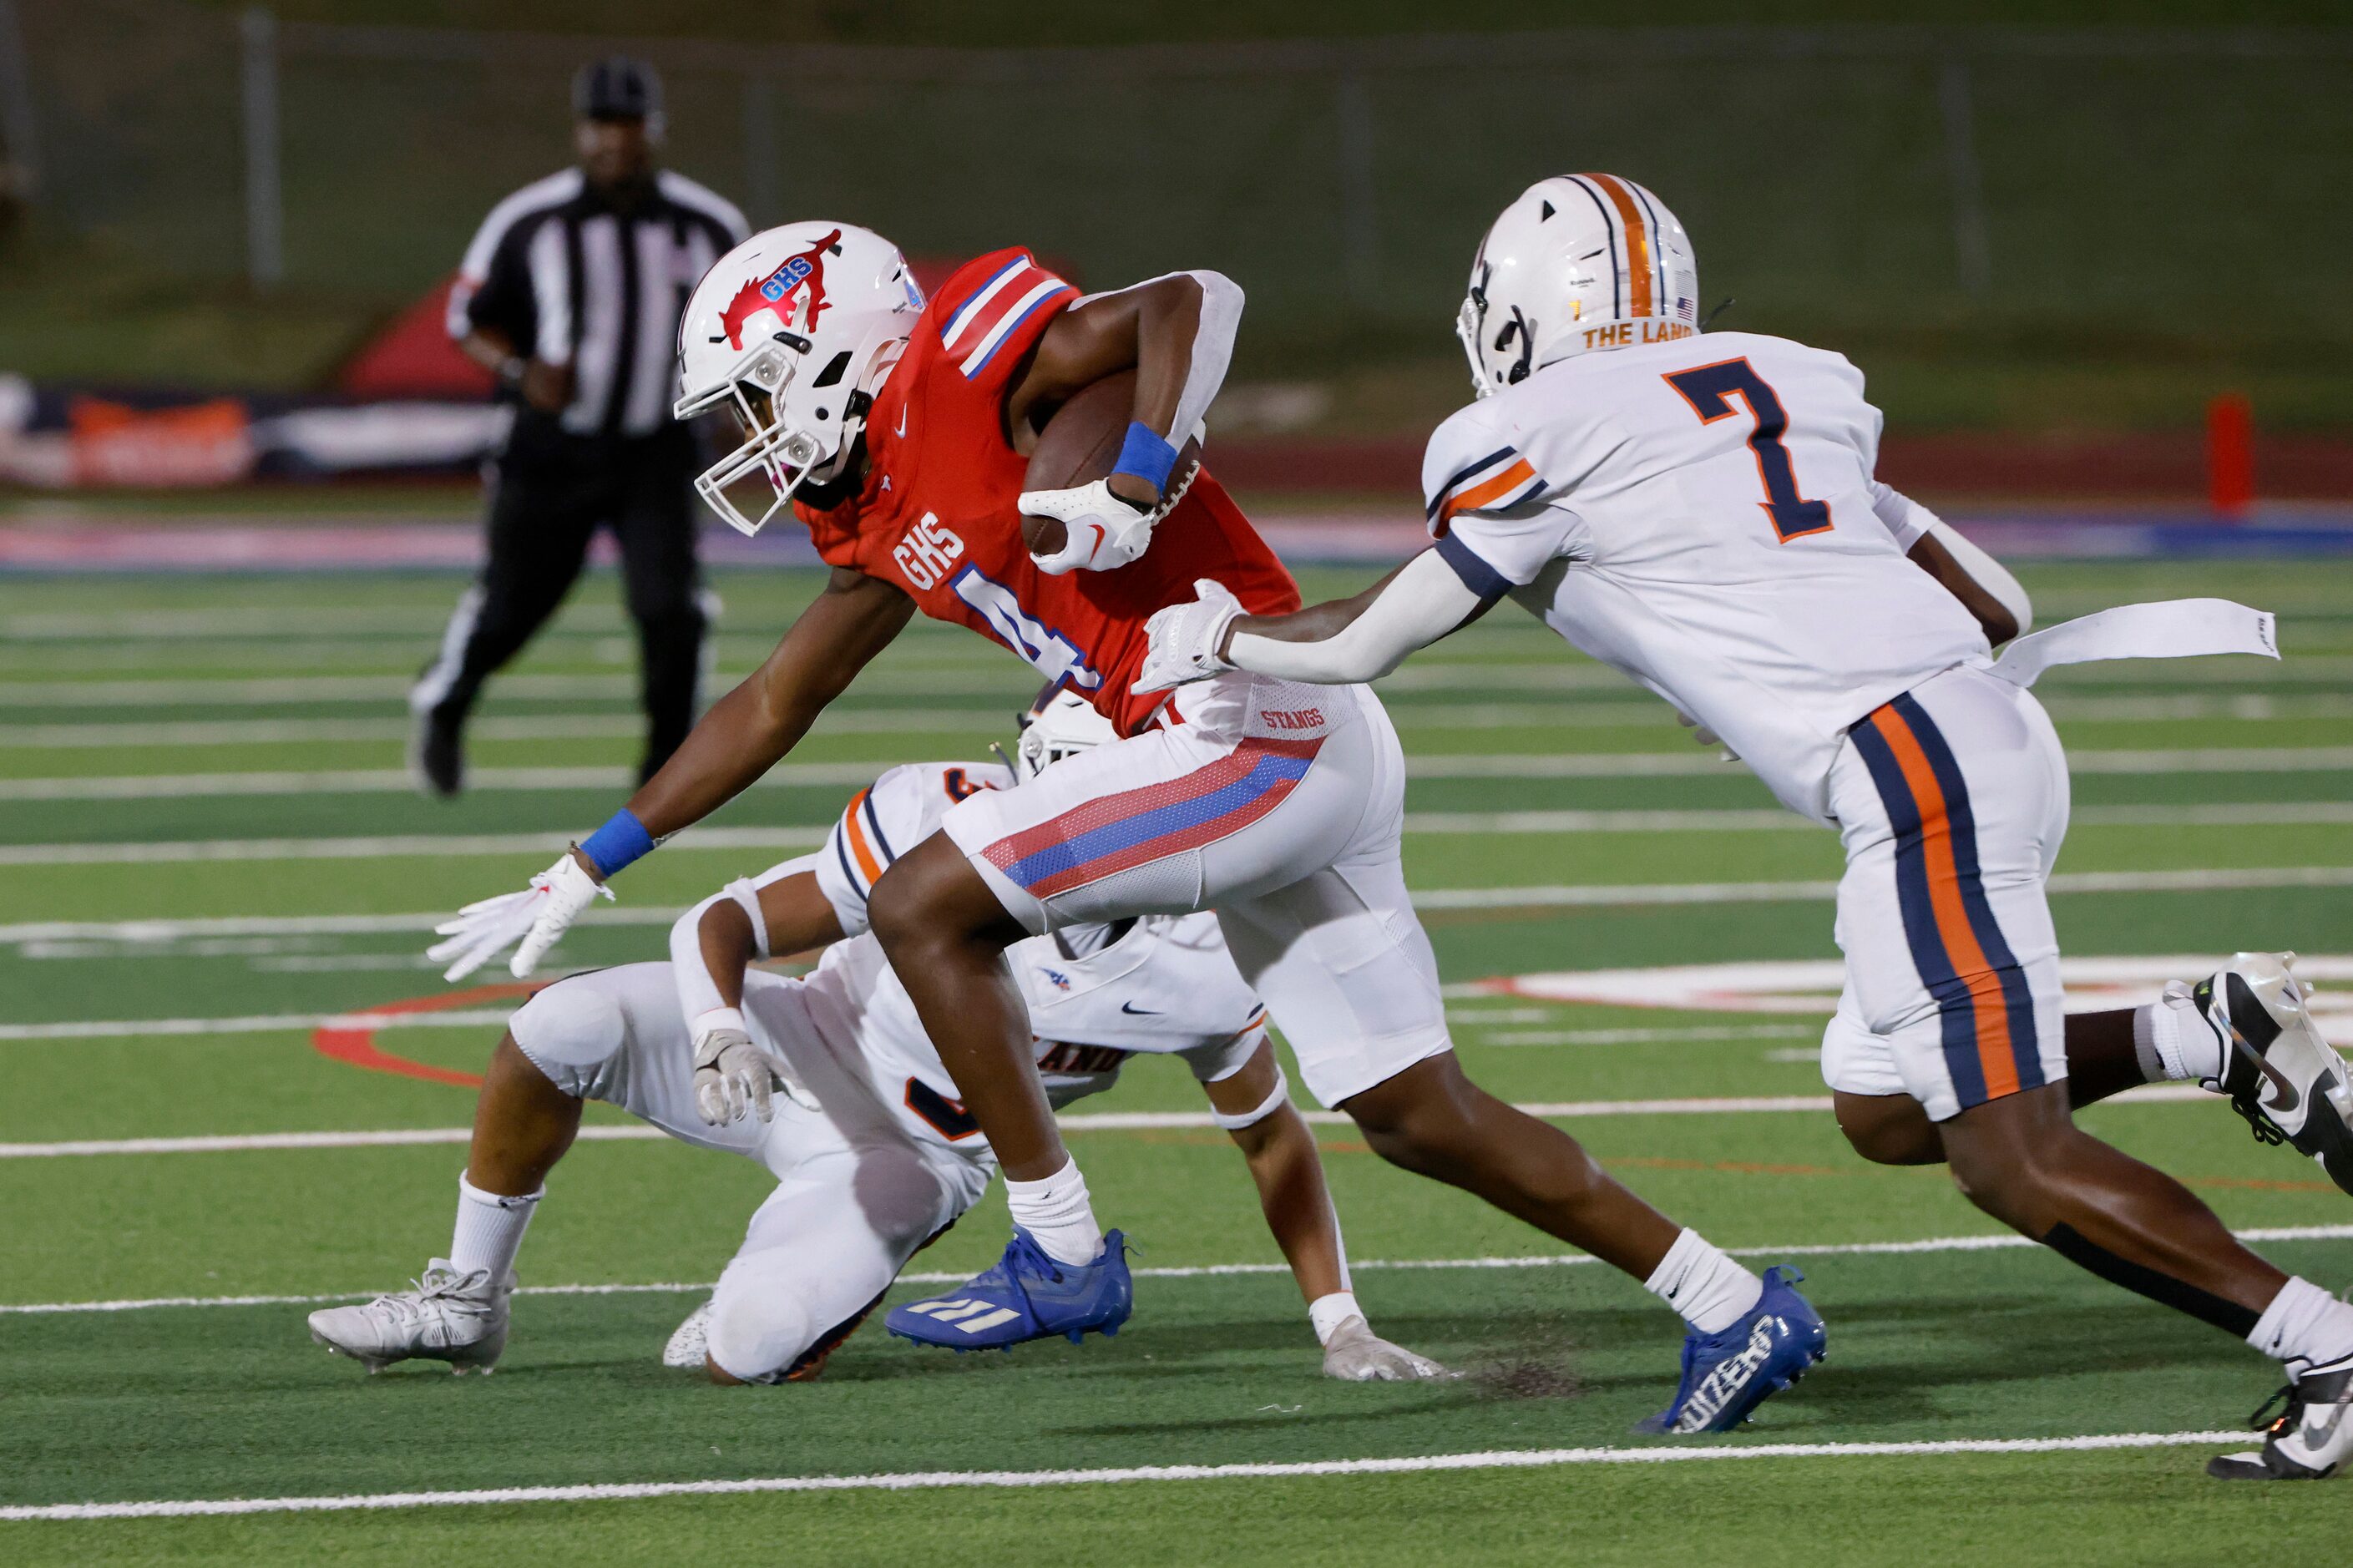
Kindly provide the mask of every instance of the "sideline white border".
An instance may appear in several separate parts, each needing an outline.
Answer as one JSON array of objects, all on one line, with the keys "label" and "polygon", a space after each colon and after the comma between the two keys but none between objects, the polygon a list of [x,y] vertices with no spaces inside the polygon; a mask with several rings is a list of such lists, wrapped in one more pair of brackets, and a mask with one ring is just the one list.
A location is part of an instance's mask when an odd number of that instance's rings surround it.
[{"label": "sideline white border", "polygon": [[[0,1304],[0,1316],[51,1316],[187,1308],[228,1308],[259,1306],[310,1306],[372,1299],[375,1291],[347,1291],[310,1294],[260,1294],[210,1297],[187,1296],[64,1302]],[[2031,1249],[2040,1245],[2014,1233],[2001,1233],[1874,1242],[1802,1244],[1725,1248],[1732,1256],[1778,1258],[1796,1257],[1883,1256]],[[1539,1254],[1438,1259],[1350,1259],[1352,1271],[1487,1270],[1577,1267],[1599,1261],[1588,1254]],[[586,1296],[702,1292],[712,1289],[712,1282],[661,1282],[521,1286],[514,1294],[524,1296]],[[1179,1279],[1291,1274],[1288,1264],[1268,1262],[1134,1268],[1136,1278]],[[2232,1233],[2245,1242],[2353,1240],[2353,1224],[2326,1226],[2256,1227]],[[897,1276],[894,1285],[957,1284],[969,1276],[953,1271],[906,1272]]]},{"label": "sideline white border", "polygon": [[661,1482],[616,1483],[326,1496],[0,1506],[0,1521],[86,1521],[395,1510],[463,1505],[628,1500],[682,1496],[972,1489],[1018,1489],[1118,1483],[1337,1477],[1608,1464],[1650,1464],[1779,1458],[1924,1457],[2120,1450],[2252,1442],[2243,1431],[2094,1435],[2045,1438],[1983,1438],[1904,1442],[1809,1443],[1504,1450],[1359,1459],[1032,1470],[896,1472]]}]

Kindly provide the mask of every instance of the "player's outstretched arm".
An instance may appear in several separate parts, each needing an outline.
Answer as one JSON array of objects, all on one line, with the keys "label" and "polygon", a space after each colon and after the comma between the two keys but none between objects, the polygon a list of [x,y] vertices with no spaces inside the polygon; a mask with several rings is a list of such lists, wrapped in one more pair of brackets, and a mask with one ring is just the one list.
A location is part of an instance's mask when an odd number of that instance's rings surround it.
[{"label": "player's outstretched arm", "polygon": [[1020,499],[1025,541],[1042,571],[1114,570],[1144,553],[1179,449],[1202,430],[1205,415],[1227,372],[1243,306],[1242,290],[1219,273],[1198,271],[1166,276],[1112,293],[1090,297],[1059,316],[1044,332],[1030,361],[1007,387],[1004,408],[1008,437],[1095,381],[1132,368],[1138,374],[1129,430],[1114,470],[1103,480],[1069,489],[1025,492]]},{"label": "player's outstretched arm", "polygon": [[1493,606],[1501,595],[1483,595],[1469,586],[1439,548],[1422,553],[1359,595],[1282,616],[1246,616],[1227,591],[1208,579],[1197,583],[1198,600],[1158,611],[1148,623],[1150,647],[1135,690],[1162,690],[1233,668],[1318,684],[1345,684],[1373,679],[1396,668],[1407,657],[1467,625]]},{"label": "player's outstretched arm", "polygon": [[662,768],[630,798],[626,810],[657,840],[699,821],[754,782],[794,747],[822,711],[905,626],[915,607],[907,594],[881,579],[836,568],[823,591],[800,615],[763,665],[712,705]]},{"label": "player's outstretched arm", "polygon": [[1324,1350],[1325,1374],[1349,1381],[1396,1381],[1447,1378],[1455,1375],[1441,1365],[1375,1336],[1351,1292],[1339,1225],[1330,1199],[1313,1132],[1288,1099],[1288,1088],[1269,1044],[1263,1040],[1240,1072],[1205,1085],[1215,1118],[1242,1152],[1259,1190],[1265,1220],[1293,1269]]},{"label": "player's outstretched arm", "polygon": [[902,591],[881,580],[837,568],[818,598],[800,615],[764,665],[713,705],[660,771],[609,821],[520,891],[470,904],[435,930],[444,940],[427,950],[430,959],[449,963],[444,978],[460,980],[512,943],[512,973],[524,978],[590,902],[611,895],[604,881],[653,848],[657,841],[703,817],[746,787],[790,751],[818,715],[906,625],[914,605]]}]

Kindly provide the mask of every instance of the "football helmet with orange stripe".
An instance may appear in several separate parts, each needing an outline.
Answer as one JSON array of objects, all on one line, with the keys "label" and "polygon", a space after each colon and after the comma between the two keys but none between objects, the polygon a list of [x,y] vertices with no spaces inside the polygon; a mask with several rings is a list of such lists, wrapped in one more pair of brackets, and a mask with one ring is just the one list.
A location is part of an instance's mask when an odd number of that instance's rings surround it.
[{"label": "football helmet with orange stripe", "polygon": [[1696,261],[1684,228],[1647,188],[1618,175],[1586,174],[1546,178],[1526,189],[1492,225],[1479,248],[1457,325],[1481,398],[1516,383],[1539,367],[1588,351],[1687,337],[1696,332]]},{"label": "football helmet with orange stripe", "polygon": [[[735,530],[752,536],[783,510],[802,484],[827,484],[847,468],[874,395],[902,354],[925,300],[902,252],[883,237],[856,226],[819,221],[792,224],[763,231],[722,258],[698,283],[680,323],[680,394],[673,411],[681,422],[725,406],[744,431],[743,444],[697,477],[696,490]],[[747,481],[755,489],[756,517],[739,507],[729,492]],[[760,477],[774,493],[756,493]]]}]

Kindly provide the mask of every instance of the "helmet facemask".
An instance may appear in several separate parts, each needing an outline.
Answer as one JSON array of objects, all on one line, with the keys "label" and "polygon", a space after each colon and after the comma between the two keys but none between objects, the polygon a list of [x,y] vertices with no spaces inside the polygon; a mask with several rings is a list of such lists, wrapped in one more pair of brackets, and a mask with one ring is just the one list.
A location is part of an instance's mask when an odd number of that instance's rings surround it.
[{"label": "helmet facemask", "polygon": [[[849,383],[851,351],[839,351],[805,380],[811,341],[788,331],[749,348],[724,380],[697,395],[680,398],[673,412],[682,421],[724,407],[744,437],[734,449],[699,475],[694,487],[704,501],[736,531],[752,537],[788,506],[803,486],[823,486],[840,477],[853,457],[873,396],[871,389]],[[755,518],[739,506],[729,491],[756,476],[765,479],[772,494]],[[902,339],[878,354],[869,376],[877,386],[896,361]]]}]

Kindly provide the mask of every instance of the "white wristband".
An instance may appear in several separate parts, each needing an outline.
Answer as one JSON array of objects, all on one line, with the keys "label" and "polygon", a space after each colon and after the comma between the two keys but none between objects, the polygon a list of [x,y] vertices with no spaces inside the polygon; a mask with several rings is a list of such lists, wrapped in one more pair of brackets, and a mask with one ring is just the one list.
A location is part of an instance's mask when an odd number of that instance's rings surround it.
[{"label": "white wristband", "polygon": [[1319,1342],[1327,1346],[1335,1331],[1351,1318],[1363,1319],[1364,1315],[1351,1291],[1342,1290],[1324,1295],[1310,1304],[1309,1312]]},{"label": "white wristband", "polygon": [[739,1008],[723,1006],[703,1012],[693,1018],[691,1029],[691,1037],[698,1047],[720,1029],[730,1029],[748,1036],[749,1032],[743,1015]]}]

